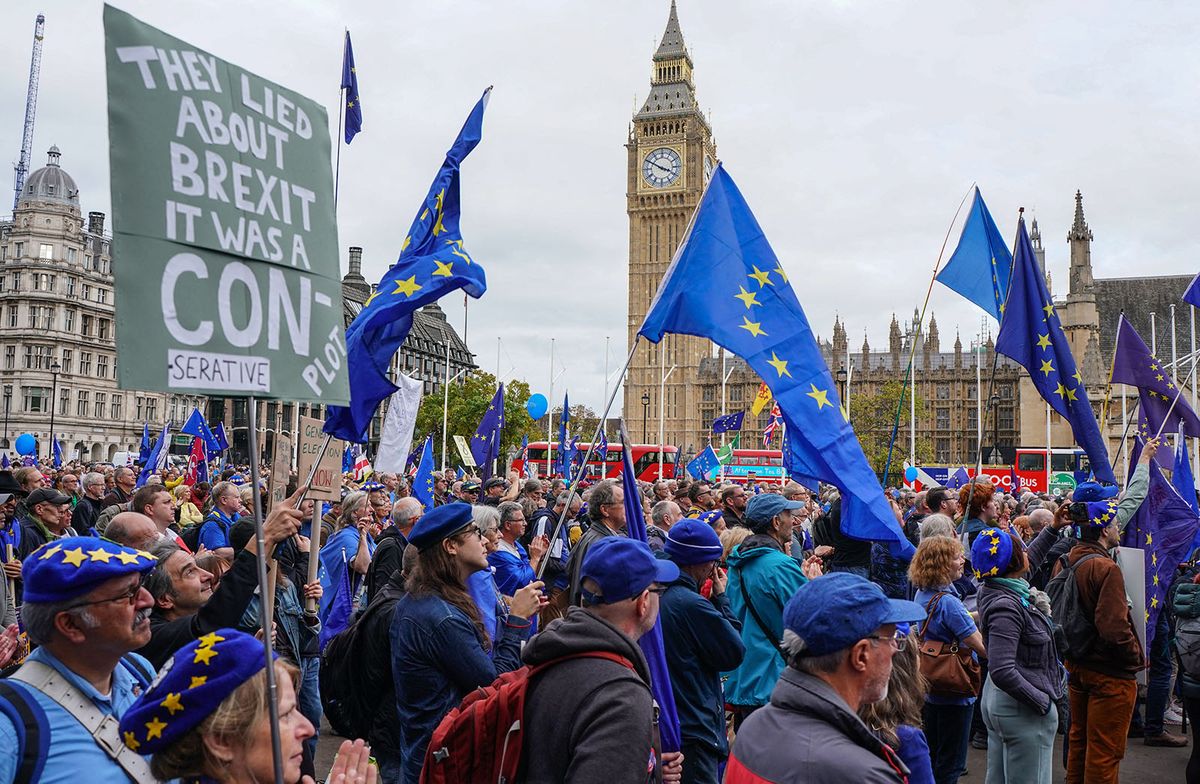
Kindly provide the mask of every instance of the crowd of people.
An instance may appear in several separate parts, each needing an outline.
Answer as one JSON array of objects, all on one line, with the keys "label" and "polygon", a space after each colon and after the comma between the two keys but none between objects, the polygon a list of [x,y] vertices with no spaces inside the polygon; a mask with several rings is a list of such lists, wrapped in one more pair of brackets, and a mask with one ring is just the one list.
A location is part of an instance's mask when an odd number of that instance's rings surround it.
[{"label": "crowd of people", "polygon": [[[268,781],[274,778],[254,508],[259,501],[276,594],[271,598],[277,711],[285,781],[327,780],[413,784],[467,750],[446,737],[465,699],[505,682],[525,687],[515,782],[953,782],[965,773],[969,746],[986,749],[986,782],[1051,782],[1055,765],[1065,765],[1068,782],[1117,782],[1128,736],[1152,746],[1181,746],[1175,695],[1190,699],[1200,678],[1172,661],[1173,613],[1165,607],[1149,650],[1140,641],[1115,553],[1122,529],[1145,498],[1150,444],[1120,499],[1115,488],[1084,482],[1066,498],[1028,493],[1005,495],[986,482],[888,492],[888,500],[915,555],[844,535],[837,489],[789,483],[605,479],[570,489],[563,479],[435,476],[433,505],[415,499],[406,477],[381,473],[359,483],[347,474],[341,498],[317,512],[294,476],[288,498],[272,506],[243,470],[225,469],[208,482],[186,483],[174,468],[149,478],[126,466],[23,467],[0,473],[0,622],[0,747],[0,782],[145,780]],[[346,739],[329,774],[314,767],[322,716]],[[656,625],[662,632],[662,670],[638,644]],[[675,710],[665,712],[653,696],[664,671]],[[678,716],[678,749],[659,724],[666,715]],[[630,513],[645,517],[646,541],[630,536]],[[1175,580],[1179,587],[1200,581],[1186,563]],[[1200,781],[1200,760],[1192,760],[1187,781]],[[310,559],[320,559],[320,578],[310,581]],[[1139,698],[1138,672],[1151,672]]]}]

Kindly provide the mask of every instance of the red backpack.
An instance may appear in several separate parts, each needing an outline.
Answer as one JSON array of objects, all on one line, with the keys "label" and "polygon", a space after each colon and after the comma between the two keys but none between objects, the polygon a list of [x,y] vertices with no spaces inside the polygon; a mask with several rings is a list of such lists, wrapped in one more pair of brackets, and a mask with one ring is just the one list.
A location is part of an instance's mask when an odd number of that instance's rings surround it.
[{"label": "red backpack", "polygon": [[511,784],[515,779],[521,759],[524,729],[523,719],[526,696],[532,677],[564,661],[580,658],[607,659],[633,670],[634,666],[629,660],[615,653],[596,651],[564,656],[533,667],[526,666],[500,675],[492,684],[476,689],[465,697],[460,705],[445,716],[432,734],[420,777],[420,784]]}]

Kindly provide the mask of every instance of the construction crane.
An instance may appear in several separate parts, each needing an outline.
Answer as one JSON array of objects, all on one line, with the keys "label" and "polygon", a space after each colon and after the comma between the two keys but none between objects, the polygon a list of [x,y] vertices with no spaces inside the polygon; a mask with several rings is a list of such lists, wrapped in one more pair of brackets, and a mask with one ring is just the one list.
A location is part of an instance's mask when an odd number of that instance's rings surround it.
[{"label": "construction crane", "polygon": [[15,177],[13,209],[16,210],[26,177],[30,166],[40,70],[45,19],[44,15],[40,14],[36,18],[33,44],[22,141],[19,160],[15,167]]}]

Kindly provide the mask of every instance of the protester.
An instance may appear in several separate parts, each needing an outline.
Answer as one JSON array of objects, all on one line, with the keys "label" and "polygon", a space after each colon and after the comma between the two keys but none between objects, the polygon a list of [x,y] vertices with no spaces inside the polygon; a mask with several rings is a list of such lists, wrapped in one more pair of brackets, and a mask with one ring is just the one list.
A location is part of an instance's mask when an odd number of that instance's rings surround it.
[{"label": "protester", "polygon": [[472,520],[469,506],[451,503],[424,514],[412,530],[408,541],[420,551],[406,583],[407,594],[395,606],[391,629],[393,671],[400,728],[401,782],[417,784],[427,745],[436,723],[472,689],[491,683],[499,673],[520,667],[520,642],[541,602],[541,582],[534,582],[515,594],[501,637],[491,641],[466,585],[469,574],[488,567],[483,540]]},{"label": "protester", "polygon": [[[114,721],[128,712],[137,694],[151,685],[153,667],[134,652],[150,639],[149,614],[153,603],[140,578],[155,565],[152,556],[92,537],[67,537],[41,547],[25,559],[22,569],[24,584],[23,625],[35,648],[19,671],[3,682],[9,689],[0,698],[16,708],[15,699],[23,701],[32,722],[40,715],[46,749],[37,762],[42,766],[37,780],[48,782],[82,781],[113,784],[152,780],[145,759],[135,754],[120,754],[114,759],[104,748],[119,749],[121,745]],[[12,782],[20,772],[32,780],[34,772],[23,767],[23,744],[38,742],[28,727],[15,724],[10,712],[0,707],[0,781]],[[104,732],[93,736],[80,717],[104,722]]]},{"label": "protester", "polygon": [[823,516],[814,524],[812,533],[817,555],[821,557],[825,572],[849,572],[865,578],[870,578],[871,554],[871,542],[848,537],[841,531],[841,500],[833,504],[828,514]]},{"label": "protester", "polygon": [[126,466],[117,466],[113,472],[114,487],[102,499],[101,507],[105,508],[128,503],[131,499],[137,483],[137,476],[133,470]]},{"label": "protester", "polygon": [[343,497],[337,523],[337,529],[320,550],[322,584],[324,591],[319,609],[319,616],[323,624],[327,622],[332,604],[341,592],[347,588],[353,605],[362,588],[375,547],[375,542],[369,531],[371,520],[371,511],[366,492],[354,491]]},{"label": "protester", "polygon": [[711,486],[707,482],[697,481],[690,485],[687,492],[687,496],[690,502],[690,508],[687,513],[687,517],[696,517],[702,512],[717,508],[717,501]]},{"label": "protester", "polygon": [[522,506],[518,502],[505,501],[497,507],[499,514],[498,539],[495,550],[488,555],[488,562],[493,569],[497,587],[504,596],[511,596],[534,581],[538,566],[549,548],[549,539],[543,536],[532,539],[528,553],[518,540],[524,535],[527,526]]},{"label": "protester", "polygon": [[41,487],[31,491],[24,500],[28,515],[22,527],[20,545],[17,550],[17,557],[23,561],[34,551],[46,543],[67,536],[73,536],[75,532],[68,527],[69,516],[64,519],[64,509],[69,510],[70,498],[53,488]]},{"label": "protester", "polygon": [[783,607],[802,584],[821,573],[819,561],[813,557],[802,566],[787,555],[783,549],[790,542],[795,512],[802,507],[801,503],[788,501],[777,495],[764,493],[753,497],[747,505],[746,520],[753,533],[734,549],[728,560],[730,570],[727,590],[732,611],[741,624],[741,636],[746,651],[743,661],[728,677],[725,698],[734,714],[735,731],[752,712],[767,703],[775,683],[786,662],[779,642],[783,633]]},{"label": "protester", "polygon": [[[682,736],[683,781],[696,784],[717,784],[728,752],[721,673],[736,668],[744,658],[745,648],[741,638],[741,623],[732,612],[725,593],[726,578],[716,566],[722,555],[720,540],[708,525],[695,520],[682,520],[671,528],[664,548],[665,556],[679,568],[679,577],[669,583],[659,603],[667,666]],[[713,591],[707,600],[700,593],[700,587],[711,579]]]},{"label": "protester", "polygon": [[893,750],[873,734],[856,714],[864,706],[887,696],[893,656],[909,639],[897,633],[897,624],[923,620],[924,610],[912,601],[888,599],[877,586],[854,574],[839,573],[815,578],[798,588],[784,608],[782,646],[788,663],[772,693],[769,704],[748,717],[737,734],[724,780],[725,784],[787,784],[805,782],[904,782],[909,771]]},{"label": "protester", "polygon": [[984,529],[976,539],[971,558],[977,577],[983,581],[978,596],[980,623],[988,651],[989,664],[981,698],[983,718],[988,730],[988,780],[1048,784],[1052,781],[1054,741],[1059,723],[1057,704],[1064,694],[1065,672],[1059,662],[1048,600],[1027,583],[1030,562],[1040,561],[1053,544],[1065,522],[1044,528],[1026,551],[1016,531],[1003,532],[996,528]]},{"label": "protester", "polygon": [[105,482],[103,474],[96,472],[90,472],[83,474],[81,481],[82,496],[78,500],[73,510],[73,527],[80,532],[88,532],[93,529],[100,514],[104,507],[102,501],[105,491]]},{"label": "protester", "polygon": [[[160,536],[174,542],[182,549],[192,552],[179,536],[171,527],[175,522],[175,510],[171,494],[164,485],[151,485],[147,484],[135,491],[130,503],[132,512],[143,514],[153,522]],[[109,538],[113,538],[109,531]]]},{"label": "protester", "polygon": [[858,712],[861,719],[883,742],[894,749],[909,770],[908,784],[934,784],[931,756],[926,736],[922,729],[922,715],[927,684],[919,665],[919,640],[907,623],[897,624],[897,634],[904,634],[907,639],[892,658],[892,669],[886,696],[881,700],[863,705]]},{"label": "protester", "polygon": [[[681,760],[678,754],[659,754],[653,731],[655,716],[648,665],[637,640],[654,626],[659,610],[659,595],[680,575],[673,563],[655,558],[645,543],[611,535],[592,544],[581,566],[583,607],[569,607],[565,617],[531,639],[522,656],[526,664],[537,667],[570,656],[576,657],[550,666],[531,683],[525,700],[525,737],[538,740],[525,745],[517,780],[531,782],[572,782],[576,784],[646,783],[655,781],[659,760],[663,781],[680,782]],[[624,662],[579,654],[606,653],[622,658]]]},{"label": "protester", "polygon": [[218,483],[213,487],[212,498],[212,508],[204,518],[199,531],[198,543],[206,549],[212,551],[229,560],[234,558],[234,550],[229,541],[229,533],[239,517],[242,510],[242,503],[238,487],[231,482],[223,481]]},{"label": "protester", "polygon": [[371,557],[366,576],[366,603],[371,602],[382,586],[396,570],[401,568],[404,551],[408,543],[407,536],[424,511],[420,502],[413,498],[405,497],[394,502],[390,516],[392,524],[385,528],[376,541],[375,550]]},{"label": "protester", "polygon": [[137,512],[122,512],[113,516],[105,530],[105,538],[134,549],[149,550],[156,546],[163,539],[163,535],[153,521],[145,515]]},{"label": "protester", "polygon": [[[956,538],[934,537],[922,541],[917,548],[909,567],[909,581],[916,590],[914,601],[924,608],[927,619],[917,632],[921,640],[955,644],[971,649],[979,658],[987,658],[982,637],[971,614],[967,611],[953,583],[963,575],[965,560],[962,545]],[[971,729],[973,708],[977,695],[964,696],[933,692],[926,694],[923,715],[924,730],[928,740],[934,778],[937,784],[953,784],[958,781],[965,768]]]},{"label": "protester", "polygon": [[[262,643],[249,634],[224,627],[183,647],[151,687],[132,704],[121,719],[120,731],[127,749],[150,756],[149,769],[157,780],[199,780],[224,783],[275,781],[267,684]],[[279,659],[273,663],[284,783],[301,782],[300,758],[303,742],[314,734],[313,724],[297,709],[296,687],[299,673],[295,666]],[[369,749],[361,742],[344,741],[328,780],[373,783],[376,778],[375,767],[369,762]]]},{"label": "protester", "polygon": [[627,536],[624,506],[624,489],[613,480],[602,480],[591,487],[587,503],[587,514],[591,524],[578,541],[572,546],[567,565],[569,591],[568,600],[569,605],[578,606],[580,599],[580,572],[586,551],[599,539],[614,536]]},{"label": "protester", "polygon": [[652,506],[650,514],[650,523],[647,527],[647,536],[649,545],[653,551],[658,552],[662,550],[671,528],[676,522],[683,518],[682,512],[674,501],[666,500],[660,500]]},{"label": "protester", "polygon": [[745,511],[748,499],[745,489],[736,483],[725,486],[721,489],[719,495],[721,511],[727,526],[745,525]]},{"label": "protester", "polygon": [[181,531],[202,523],[204,518],[204,510],[208,501],[211,488],[207,482],[197,482],[188,488],[188,494],[186,498],[179,506],[179,525]]},{"label": "protester", "polygon": [[1000,515],[1000,501],[995,497],[995,487],[989,481],[974,481],[963,485],[959,492],[959,505],[965,512],[965,519],[961,527],[964,547],[969,551],[980,531],[996,523]]}]

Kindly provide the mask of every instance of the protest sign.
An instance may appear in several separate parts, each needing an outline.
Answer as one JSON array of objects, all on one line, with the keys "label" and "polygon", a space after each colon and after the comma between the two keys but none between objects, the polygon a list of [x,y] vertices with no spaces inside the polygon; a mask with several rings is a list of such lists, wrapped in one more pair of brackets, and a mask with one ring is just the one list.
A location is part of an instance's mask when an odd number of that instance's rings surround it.
[{"label": "protest sign", "polygon": [[459,453],[463,465],[473,468],[478,467],[471,452],[469,444],[466,438],[460,435],[454,435],[453,439]]},{"label": "protest sign", "polygon": [[290,435],[283,433],[276,433],[274,444],[274,457],[270,480],[270,492],[271,508],[273,508],[287,497],[287,488],[290,477],[292,457],[292,440]]},{"label": "protest sign", "polygon": [[[303,482],[312,474],[307,497],[319,500],[335,501],[341,499],[341,467],[344,444],[341,440],[331,439],[322,452],[322,446],[325,442],[325,436],[322,431],[323,421],[309,417],[299,417],[300,430],[298,444],[298,481]],[[317,463],[316,472],[312,471],[313,463]]]},{"label": "protest sign", "polygon": [[343,315],[327,115],[319,104],[154,28],[106,4],[104,16],[114,240],[120,259],[114,264],[120,387],[181,393],[238,394],[337,404],[348,403]]}]

